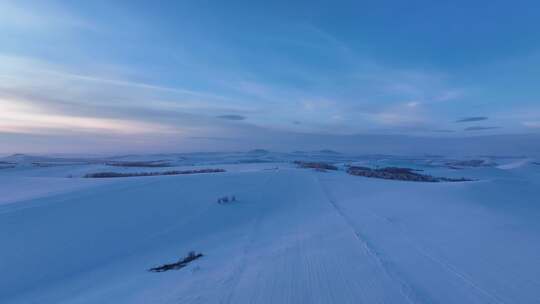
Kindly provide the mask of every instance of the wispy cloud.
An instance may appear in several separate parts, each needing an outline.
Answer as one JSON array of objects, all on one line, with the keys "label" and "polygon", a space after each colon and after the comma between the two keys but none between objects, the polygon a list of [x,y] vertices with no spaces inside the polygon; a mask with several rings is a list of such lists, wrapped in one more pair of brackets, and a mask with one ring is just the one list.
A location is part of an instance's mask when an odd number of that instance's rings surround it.
[{"label": "wispy cloud", "polygon": [[[0,72],[0,89],[3,94],[35,100],[36,104],[48,102],[53,106],[61,101],[86,106],[123,106],[127,108],[138,107],[161,108],[169,110],[179,109],[210,112],[213,108],[222,111],[228,108],[240,111],[245,110],[238,104],[224,96],[208,91],[200,91],[178,87],[171,87],[130,80],[130,76],[111,73],[110,70],[89,72],[85,74],[72,72],[77,68],[50,63],[42,60],[24,57],[5,56],[0,54],[0,63],[3,68]],[[78,69],[85,71],[84,67]],[[101,74],[107,74],[106,78]],[[222,105],[226,102],[227,107]]]},{"label": "wispy cloud", "polygon": [[413,107],[412,108],[419,106],[421,103],[422,102],[415,101],[410,101],[412,102],[408,102],[405,104],[409,107]]},{"label": "wispy cloud", "polygon": [[239,139],[229,137],[225,137],[199,136],[193,136],[188,138],[194,140],[215,141],[236,141]]},{"label": "wispy cloud", "polygon": [[246,118],[245,116],[233,114],[227,114],[225,115],[220,115],[216,117],[218,118],[228,120],[232,120],[236,121],[245,120]]},{"label": "wispy cloud", "polygon": [[0,3],[0,29],[13,29],[39,31],[40,32],[52,30],[57,30],[65,31],[77,28],[91,29],[96,27],[96,25],[66,9],[63,7],[50,2],[47,3],[39,1],[30,2],[5,0]]},{"label": "wispy cloud", "polygon": [[0,99],[0,132],[9,133],[18,133],[33,134],[77,132],[88,133],[101,133],[134,134],[161,133],[163,134],[182,133],[179,129],[167,125],[123,119],[111,119],[95,117],[67,115],[59,113],[49,112],[46,109],[38,108],[34,105],[30,105],[20,101]]},{"label": "wispy cloud", "polygon": [[174,134],[182,136],[187,133],[196,134],[205,134],[211,129],[219,129],[223,127],[212,118],[223,112],[243,112],[247,111],[240,103],[236,103],[212,92],[197,91],[188,89],[149,84],[132,80],[128,77],[111,73],[105,78],[99,71],[93,73],[81,74],[72,72],[73,68],[25,57],[4,56],[0,55],[0,64],[3,68],[0,72],[0,132],[35,134],[51,133],[58,134],[90,133],[101,134]]},{"label": "wispy cloud", "polygon": [[[107,77],[98,74],[101,72],[84,74],[73,72],[73,70],[80,70],[81,68],[72,68],[33,58],[14,56],[9,56],[0,54],[0,62],[5,69],[0,73],[0,77],[11,80],[14,85],[25,85],[24,78],[31,77],[37,77],[32,81],[37,85],[44,85],[53,86],[68,83],[75,86],[113,86],[119,89],[125,88],[131,90],[135,89],[149,91],[176,94],[193,98],[203,98],[209,100],[231,101],[228,98],[209,92],[198,91],[190,89],[150,84],[138,81],[134,81],[126,80],[124,75],[117,75]],[[112,71],[107,70],[102,72],[110,75]]]},{"label": "wispy cloud", "polygon": [[492,126],[471,126],[473,127],[468,127],[463,130],[466,131],[483,131],[488,130],[499,129],[502,127]]},{"label": "wispy cloud", "polygon": [[462,118],[458,120],[454,121],[457,123],[473,122],[487,120],[488,118],[489,117],[481,116],[475,116],[473,117],[468,117]]},{"label": "wispy cloud", "polygon": [[525,127],[537,129],[540,129],[540,121],[527,121],[522,123]]}]

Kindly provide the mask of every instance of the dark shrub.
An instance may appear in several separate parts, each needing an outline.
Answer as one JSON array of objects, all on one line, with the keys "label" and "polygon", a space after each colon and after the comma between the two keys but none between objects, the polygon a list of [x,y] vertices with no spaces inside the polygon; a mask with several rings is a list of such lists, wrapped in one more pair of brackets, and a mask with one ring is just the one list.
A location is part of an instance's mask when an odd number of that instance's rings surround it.
[{"label": "dark shrub", "polygon": [[227,172],[223,169],[201,169],[197,170],[172,171],[154,172],[150,172],[128,173],[106,172],[92,173],[87,174],[83,177],[88,178],[104,178],[127,177],[134,177],[149,176],[172,175],[196,174],[203,173],[214,173]]},{"label": "dark shrub", "polygon": [[154,267],[149,269],[149,271],[154,272],[162,272],[170,270],[177,270],[182,268],[186,266],[191,262],[204,256],[203,255],[202,253],[197,253],[194,251],[190,251],[187,255],[187,256],[177,262],[168,264],[164,264],[160,266]]}]

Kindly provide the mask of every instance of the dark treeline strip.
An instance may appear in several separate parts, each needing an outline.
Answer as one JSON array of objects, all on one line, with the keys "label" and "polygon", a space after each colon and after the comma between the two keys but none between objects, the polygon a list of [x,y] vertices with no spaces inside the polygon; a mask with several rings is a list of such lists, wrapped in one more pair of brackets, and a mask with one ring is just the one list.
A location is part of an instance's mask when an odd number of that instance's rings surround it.
[{"label": "dark treeline strip", "polygon": [[462,178],[458,178],[436,177],[430,175],[422,174],[413,171],[416,171],[408,168],[390,167],[374,169],[366,167],[356,166],[352,166],[348,168],[347,173],[357,176],[362,176],[372,178],[386,179],[393,180],[411,181],[418,182],[456,182],[473,181],[472,179]]},{"label": "dark treeline strip", "polygon": [[155,172],[141,172],[129,173],[107,172],[90,173],[83,176],[86,178],[108,178],[129,177],[138,177],[151,176],[174,175],[196,174],[203,173],[218,173],[225,172],[225,169],[200,169],[198,170],[171,171]]},{"label": "dark treeline strip", "polygon": [[310,168],[320,170],[337,170],[339,169],[335,166],[334,165],[322,162],[311,162],[299,161],[295,161],[293,162],[301,168]]}]

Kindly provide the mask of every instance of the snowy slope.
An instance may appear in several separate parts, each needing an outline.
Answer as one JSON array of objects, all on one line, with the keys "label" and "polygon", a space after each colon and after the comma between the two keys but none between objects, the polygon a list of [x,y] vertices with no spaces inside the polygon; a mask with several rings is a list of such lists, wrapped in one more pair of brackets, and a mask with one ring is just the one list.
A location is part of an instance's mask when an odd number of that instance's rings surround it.
[{"label": "snowy slope", "polygon": [[[459,170],[458,174],[482,179],[471,183],[416,183],[373,179],[346,175],[343,171],[322,173],[282,164],[227,164],[227,173],[195,175],[122,178],[101,181],[64,177],[65,187],[60,187],[60,177],[76,170],[69,166],[58,168],[11,169],[0,173],[0,190],[8,193],[28,186],[29,195],[13,195],[0,206],[0,303],[535,303],[540,301],[539,259],[540,245],[539,167],[525,164],[514,169],[476,168]],[[150,267],[179,260],[191,249],[206,255],[180,270],[158,273],[147,272]],[[226,205],[216,204],[216,198],[234,193],[239,201]],[[87,167],[77,167],[76,172],[95,171],[97,166],[90,163]],[[455,174],[451,169],[438,168],[433,172]]]}]

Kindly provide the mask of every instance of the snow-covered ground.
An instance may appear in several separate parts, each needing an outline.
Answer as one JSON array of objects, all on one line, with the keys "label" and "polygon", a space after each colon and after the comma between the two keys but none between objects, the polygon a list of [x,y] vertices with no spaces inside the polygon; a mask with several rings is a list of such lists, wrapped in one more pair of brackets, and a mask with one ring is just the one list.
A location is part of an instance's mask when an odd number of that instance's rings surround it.
[{"label": "snow-covered ground", "polygon": [[[276,154],[255,151],[251,153],[132,156],[103,159],[67,159],[19,156],[0,160],[15,166],[0,170],[0,303],[349,303],[540,303],[540,166],[532,159],[494,159],[474,167],[456,167],[456,160],[437,157],[346,156],[322,151],[315,153]],[[421,183],[374,179],[348,175],[344,170],[324,172],[297,168],[290,161],[295,160],[328,160],[342,168],[347,164],[408,166],[438,176],[475,178],[479,181],[452,183]],[[185,169],[221,168],[228,172],[205,174],[97,179],[81,178],[88,172],[151,172]],[[181,259],[191,250],[205,254],[184,268],[160,273],[148,272],[149,268]],[[143,168],[109,166],[111,161],[144,161],[165,160],[171,167]],[[234,194],[238,201],[228,204],[216,204],[217,198]]]}]

